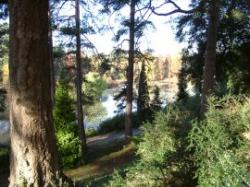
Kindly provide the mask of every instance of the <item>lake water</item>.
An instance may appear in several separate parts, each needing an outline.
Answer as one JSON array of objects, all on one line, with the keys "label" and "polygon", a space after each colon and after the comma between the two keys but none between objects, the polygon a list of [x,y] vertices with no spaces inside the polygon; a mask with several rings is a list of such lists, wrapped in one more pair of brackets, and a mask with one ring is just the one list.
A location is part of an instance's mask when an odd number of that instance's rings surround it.
[{"label": "lake water", "polygon": [[[116,100],[114,100],[114,96],[117,95],[122,88],[122,86],[118,86],[120,87],[117,87],[105,90],[100,101],[106,112],[106,116],[102,116],[100,120],[94,123],[91,122],[86,119],[88,119],[86,116],[85,123],[85,128],[98,128],[98,127],[101,122],[113,117],[121,113],[125,110],[117,112],[117,104],[118,104]],[[8,144],[9,140],[9,122],[5,120],[0,120],[0,144]],[[176,96],[176,92],[173,92],[173,90],[163,89],[160,93],[160,97],[163,103],[163,106],[166,106],[168,100],[168,102],[174,101]],[[134,102],[133,105],[133,111],[136,111],[136,102]]]}]

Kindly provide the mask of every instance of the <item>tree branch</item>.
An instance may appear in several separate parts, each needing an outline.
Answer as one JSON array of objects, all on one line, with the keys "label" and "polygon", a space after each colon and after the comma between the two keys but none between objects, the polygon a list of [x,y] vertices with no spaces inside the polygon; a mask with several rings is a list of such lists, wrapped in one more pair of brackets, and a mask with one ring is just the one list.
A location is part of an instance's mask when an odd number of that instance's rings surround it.
[{"label": "tree branch", "polygon": [[[155,7],[152,5],[152,1],[154,0],[150,0],[149,3],[149,7],[154,14],[160,16],[167,16],[177,13],[191,14],[195,12],[196,11],[200,11],[204,4],[204,1],[201,1],[201,4],[198,6],[194,8],[189,10],[185,10],[183,9],[173,1],[171,0],[166,0],[165,3],[164,3],[159,6]],[[167,4],[170,4],[174,6],[175,8],[174,10],[164,13],[157,12],[156,10],[160,8],[165,5]]]}]

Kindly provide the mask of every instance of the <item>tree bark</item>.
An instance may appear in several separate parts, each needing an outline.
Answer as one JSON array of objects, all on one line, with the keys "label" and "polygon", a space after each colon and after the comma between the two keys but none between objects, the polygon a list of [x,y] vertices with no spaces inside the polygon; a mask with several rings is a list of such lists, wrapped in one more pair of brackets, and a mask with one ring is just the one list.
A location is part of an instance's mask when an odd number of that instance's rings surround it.
[{"label": "tree bark", "polygon": [[216,50],[217,38],[219,19],[219,0],[211,0],[209,3],[209,21],[208,32],[206,48],[204,65],[203,76],[202,96],[201,97],[201,109],[200,111],[202,117],[206,111],[207,107],[207,99],[212,92],[214,87],[215,82],[216,62]]},{"label": "tree bark", "polygon": [[52,22],[52,13],[50,9],[48,13],[49,15],[49,28],[48,32],[49,38],[49,55],[50,63],[51,79],[51,92],[52,106],[54,106],[55,94],[56,81],[55,80],[55,70],[54,66],[53,49],[53,39]]},{"label": "tree bark", "polygon": [[50,70],[49,57],[48,34],[48,1],[42,0],[9,0],[10,16],[10,61],[9,65],[10,73],[10,114],[11,130],[10,134],[11,140],[11,157],[9,186],[41,187],[48,186],[62,186],[59,179],[62,174],[59,167],[56,148],[56,144],[52,119],[52,111],[50,85]]},{"label": "tree bark", "polygon": [[81,147],[82,163],[84,160],[84,155],[86,151],[87,146],[86,145],[86,138],[84,126],[83,108],[82,93],[82,73],[81,54],[81,46],[80,27],[80,4],[79,0],[75,0],[75,13],[76,33],[76,71],[77,69],[76,81],[77,101],[77,116],[78,124],[79,136],[81,143]]},{"label": "tree bark", "polygon": [[134,59],[134,51],[135,45],[134,47],[135,33],[135,4],[136,6],[135,0],[131,0],[130,5],[130,17],[129,36],[129,56],[128,60],[127,77],[127,101],[126,106],[125,125],[125,136],[128,137],[132,136],[132,114],[133,94],[133,79]]}]

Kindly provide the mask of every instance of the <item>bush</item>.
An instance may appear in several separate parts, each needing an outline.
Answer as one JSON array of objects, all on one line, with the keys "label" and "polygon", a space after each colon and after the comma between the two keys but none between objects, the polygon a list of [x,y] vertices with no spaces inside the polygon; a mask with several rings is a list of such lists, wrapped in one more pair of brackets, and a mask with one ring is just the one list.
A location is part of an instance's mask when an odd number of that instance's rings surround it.
[{"label": "bush", "polygon": [[61,161],[63,164],[64,168],[70,168],[77,165],[79,160],[79,155],[80,157],[79,150],[80,141],[79,139],[73,132],[69,132],[64,129],[60,130],[59,129],[56,133],[57,142],[58,150],[60,155]]},{"label": "bush", "polygon": [[241,137],[243,133],[249,131],[250,120],[249,115],[245,113],[250,110],[250,105],[248,100],[244,105],[241,100],[233,97],[227,97],[220,100],[216,98],[211,98],[209,102],[209,108],[205,119],[201,122],[194,122],[193,127],[189,135],[189,149],[194,151],[193,160],[197,168],[196,177],[198,180],[198,186],[230,186],[234,187],[241,186],[250,186],[250,177],[246,167],[250,160],[247,161],[245,157],[240,154],[247,146],[249,152],[249,140],[245,140]]},{"label": "bush", "polygon": [[79,140],[77,131],[78,129],[77,125],[75,123],[76,117],[74,111],[73,104],[73,100],[70,96],[70,88],[66,81],[62,79],[61,79],[57,88],[55,98],[55,105],[53,113],[54,120],[56,132],[57,144],[61,161],[63,165],[63,167],[68,168],[72,168],[70,167],[76,166],[80,158],[80,140]]},{"label": "bush", "polygon": [[181,139],[178,138],[177,133],[182,127],[186,118],[185,117],[184,113],[174,106],[170,106],[165,112],[159,112],[155,114],[153,122],[144,124],[142,127],[143,134],[141,138],[141,141],[138,145],[138,149],[137,153],[141,158],[131,166],[125,170],[125,174],[116,173],[110,182],[110,186],[116,186],[141,187],[145,186],[149,187],[168,186],[174,185],[172,181],[175,181],[174,177],[175,173],[182,172],[182,166],[177,164],[176,159],[176,154],[181,146]]},{"label": "bush", "polygon": [[226,187],[239,187],[250,186],[250,156],[249,152],[250,148],[250,119],[249,115],[250,107],[250,100],[240,96],[237,98],[229,96],[221,99],[215,98],[211,98],[209,102],[209,106],[204,120],[190,120],[193,116],[192,111],[187,111],[187,107],[178,105],[174,106],[169,106],[165,112],[158,112],[155,117],[152,123],[147,123],[142,127],[143,131],[141,141],[138,145],[137,153],[140,157],[133,165],[120,172],[116,172],[108,186],[144,187],[177,186]]},{"label": "bush", "polygon": [[[103,134],[108,133],[114,131],[121,131],[125,129],[124,122],[125,116],[124,114],[120,114],[120,115],[115,116],[112,118],[108,119],[104,121],[100,124],[98,129],[98,133]],[[141,123],[140,121],[137,113],[133,113],[132,116],[132,120],[133,128],[135,127],[139,127]]]}]

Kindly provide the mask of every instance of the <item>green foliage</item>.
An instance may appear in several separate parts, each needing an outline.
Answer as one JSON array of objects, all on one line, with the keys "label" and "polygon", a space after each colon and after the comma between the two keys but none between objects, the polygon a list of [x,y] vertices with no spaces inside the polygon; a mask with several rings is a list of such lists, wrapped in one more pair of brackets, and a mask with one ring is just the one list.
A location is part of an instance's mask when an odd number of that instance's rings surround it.
[{"label": "green foliage", "polygon": [[70,88],[66,81],[66,80],[63,79],[64,76],[62,72],[61,78],[59,82],[59,84],[56,90],[55,100],[55,104],[53,113],[56,132],[57,144],[59,150],[59,154],[63,165],[65,168],[69,168],[76,165],[78,163],[80,154],[80,141],[77,134],[77,126],[75,123],[76,116],[75,115],[73,105],[73,100],[70,96]]},{"label": "green foliage", "polygon": [[84,85],[83,86],[84,94],[88,97],[92,98],[94,102],[95,101],[99,101],[102,94],[105,89],[107,89],[107,85],[106,81],[101,78],[97,73],[90,73],[86,75],[86,81]]},{"label": "green foliage", "polygon": [[[58,149],[62,163],[65,169],[66,168],[70,168],[77,165],[79,161],[80,151],[80,141],[76,134],[76,133],[68,131],[69,130],[63,129],[62,130],[63,126],[59,131],[58,129],[56,133],[57,143]],[[70,124],[66,124],[64,126],[68,125]],[[63,125],[61,124],[60,124],[61,126]]]},{"label": "green foliage", "polygon": [[[125,115],[123,114],[115,116],[112,118],[108,119],[104,121],[100,124],[98,129],[98,133],[103,134],[114,131],[120,131],[124,130],[125,127],[124,124]],[[138,117],[138,115],[137,113],[133,113],[132,116],[133,127],[137,127],[142,124],[141,123]]]},{"label": "green foliage", "polygon": [[143,135],[142,140],[138,147],[138,154],[140,154],[143,160],[148,163],[155,163],[160,164],[165,162],[166,156],[167,156],[173,152],[176,151],[176,143],[174,138],[174,134],[169,125],[173,125],[177,123],[180,119],[178,116],[178,112],[175,114],[172,113],[171,109],[169,110],[168,110],[166,114],[162,112],[157,113],[153,122],[153,124],[147,123],[142,127],[143,131]]},{"label": "green foliage", "polygon": [[[231,94],[244,94],[250,92],[249,87],[250,78],[249,69],[249,64],[250,36],[249,32],[250,26],[250,18],[249,20],[250,10],[249,3],[243,0],[233,1],[235,0],[221,0],[221,10],[220,22],[218,30],[218,36],[217,45],[218,47],[216,61],[216,94],[220,96],[230,93]],[[199,92],[201,90],[202,70],[204,59],[204,54],[206,46],[207,34],[207,25],[209,16],[207,15],[208,11],[208,3],[204,3],[204,1],[193,0],[190,7],[195,7],[202,5],[203,9],[193,15],[192,14],[180,16],[178,19],[177,31],[176,36],[181,41],[187,39],[189,45],[185,50],[183,54],[183,68],[181,74],[182,78],[180,88],[180,93],[179,98],[185,97],[183,90],[187,86],[185,85],[188,81],[192,81]],[[193,50],[197,45],[197,53]]]},{"label": "green foliage", "polygon": [[6,23],[0,23],[0,65],[2,66],[4,64],[8,63],[8,57],[9,49],[8,45],[9,41],[9,25]]},{"label": "green foliage", "polygon": [[105,108],[102,105],[100,101],[102,94],[105,89],[107,89],[107,84],[106,82],[99,74],[90,72],[86,75],[86,79],[83,85],[84,99],[84,107],[85,105],[84,111],[87,118],[88,122],[93,123],[98,123],[106,114]]},{"label": "green foliage", "polygon": [[7,93],[5,89],[9,86],[7,86],[8,82],[8,74],[9,76],[8,69],[9,51],[9,24],[4,22],[2,23],[0,23],[0,79],[1,83],[0,94],[0,112],[5,112],[6,108],[6,102],[5,104],[6,98],[6,93]]},{"label": "green foliage", "polygon": [[89,123],[98,124],[103,118],[107,113],[105,108],[102,104],[101,102],[96,102],[90,105],[85,105],[84,111],[87,116],[86,115],[86,119],[87,119]]},{"label": "green foliage", "polygon": [[159,112],[155,114],[154,119],[152,123],[146,123],[142,128],[143,133],[142,134],[141,141],[138,145],[138,149],[137,153],[141,158],[131,166],[124,171],[126,173],[116,173],[113,178],[110,182],[110,186],[115,186],[144,187],[156,187],[173,185],[173,177],[174,173],[178,173],[182,170],[182,166],[175,163],[175,155],[179,148],[181,143],[180,139],[176,136],[177,129],[182,129],[182,125],[186,119],[184,114],[180,110],[174,106],[169,106],[168,110],[164,112]]},{"label": "green foliage", "polygon": [[242,147],[248,146],[248,151],[250,148],[248,143],[247,145],[247,140],[242,139],[242,134],[248,130],[250,125],[249,115],[246,115],[246,111],[250,109],[249,101],[242,105],[241,101],[231,97],[227,97],[220,100],[212,97],[209,102],[209,109],[206,114],[206,118],[201,122],[194,122],[193,127],[189,135],[189,149],[194,151],[193,159],[197,168],[196,175],[198,179],[198,186],[238,186],[250,186],[250,180],[249,171],[247,174],[247,169],[243,158],[239,154]]},{"label": "green foliage", "polygon": [[205,120],[199,121],[192,121],[192,128],[189,127],[190,119],[193,118],[191,108],[181,106],[177,105],[168,107],[166,111],[156,113],[155,118],[152,123],[146,123],[142,128],[143,132],[138,145],[137,154],[141,157],[133,165],[120,172],[116,172],[108,186],[144,187],[181,186],[186,186],[219,187],[224,186],[233,187],[250,186],[250,175],[249,170],[250,164],[250,158],[249,154],[250,146],[250,120],[249,116],[250,104],[250,100],[240,95],[238,98],[228,96],[221,99],[211,98]]},{"label": "green foliage", "polygon": [[137,110],[142,119],[145,119],[148,110],[150,106],[150,100],[148,88],[147,78],[145,64],[143,61],[142,66],[139,79],[138,97],[137,102]]},{"label": "green foliage", "polygon": [[153,99],[150,104],[152,109],[157,111],[161,109],[162,103],[162,101],[160,99],[160,90],[158,86],[155,86],[154,90],[153,91],[153,95],[154,93]]},{"label": "green foliage", "polygon": [[58,85],[56,90],[55,103],[54,111],[53,112],[54,116],[54,120],[57,125],[56,124],[56,128],[60,128],[60,124],[64,125],[66,124],[70,124],[74,121],[76,117],[74,111],[73,104],[73,100],[70,95],[70,89],[69,85],[67,85],[66,81],[63,81],[61,80]]}]

